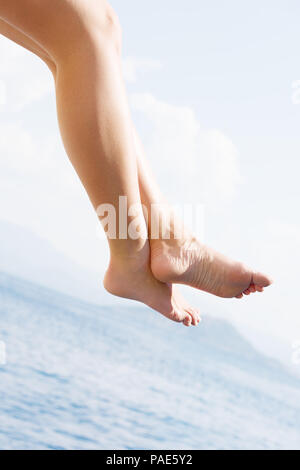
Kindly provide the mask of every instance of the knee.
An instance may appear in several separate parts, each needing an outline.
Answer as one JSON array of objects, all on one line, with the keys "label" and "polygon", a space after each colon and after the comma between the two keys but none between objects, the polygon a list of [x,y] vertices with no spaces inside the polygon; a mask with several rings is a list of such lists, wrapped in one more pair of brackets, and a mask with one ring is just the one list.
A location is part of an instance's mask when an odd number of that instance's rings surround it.
[{"label": "knee", "polygon": [[82,18],[81,31],[82,38],[79,33],[79,38],[84,40],[83,36],[89,37],[97,49],[103,47],[112,47],[116,49],[119,54],[121,52],[122,38],[122,33],[119,18],[111,6],[104,0],[92,0],[85,4],[86,11]]},{"label": "knee", "polygon": [[117,15],[111,6],[104,0],[85,0],[76,2],[77,9],[68,8],[62,16],[64,22],[62,23],[60,19],[54,23],[54,30],[51,34],[51,51],[56,62],[62,61],[70,56],[74,56],[75,52],[80,54],[85,52],[90,48],[94,48],[98,50],[101,48],[113,47],[120,55],[122,43],[122,33],[120,23]]},{"label": "knee", "polygon": [[[116,49],[119,54],[121,53],[122,43],[122,31],[119,19],[113,8],[107,5],[97,18],[96,23],[96,27],[97,31],[105,41],[112,45]],[[91,24],[91,28],[93,27]]]}]

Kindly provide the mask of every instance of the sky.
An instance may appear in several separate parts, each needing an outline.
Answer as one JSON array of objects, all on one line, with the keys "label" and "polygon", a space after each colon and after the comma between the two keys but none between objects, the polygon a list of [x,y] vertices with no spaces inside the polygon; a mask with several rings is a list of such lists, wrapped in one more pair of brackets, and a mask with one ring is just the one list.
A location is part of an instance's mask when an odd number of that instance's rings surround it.
[{"label": "sky", "polygon": [[[293,342],[300,339],[300,322],[298,292],[298,273],[300,262],[299,174],[300,170],[300,102],[299,23],[300,5],[298,1],[269,1],[259,2],[175,0],[143,2],[139,0],[113,0],[112,4],[120,18],[123,31],[123,67],[132,115],[159,183],[171,203],[204,204],[204,230],[205,242],[223,252],[271,274],[276,283],[262,295],[252,296],[240,302],[234,300],[224,301],[185,288],[186,294],[206,313],[226,316],[265,351],[276,354],[279,340],[285,344],[287,355]],[[45,65],[36,57],[5,39],[0,39],[0,219],[20,225],[49,242],[59,251],[99,276],[103,276],[108,260],[108,250],[93,210],[64,152],[57,125],[53,81]]]}]

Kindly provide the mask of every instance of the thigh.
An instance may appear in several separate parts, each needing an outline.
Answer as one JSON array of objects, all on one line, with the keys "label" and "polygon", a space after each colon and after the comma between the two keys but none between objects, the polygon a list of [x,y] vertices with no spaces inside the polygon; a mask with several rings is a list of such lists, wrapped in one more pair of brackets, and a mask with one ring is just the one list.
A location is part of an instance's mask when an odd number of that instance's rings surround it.
[{"label": "thigh", "polygon": [[71,45],[77,42],[78,38],[82,38],[88,35],[90,30],[104,20],[108,5],[106,0],[0,0],[0,18],[13,27],[22,32],[38,44],[54,59],[58,51],[66,49]]}]

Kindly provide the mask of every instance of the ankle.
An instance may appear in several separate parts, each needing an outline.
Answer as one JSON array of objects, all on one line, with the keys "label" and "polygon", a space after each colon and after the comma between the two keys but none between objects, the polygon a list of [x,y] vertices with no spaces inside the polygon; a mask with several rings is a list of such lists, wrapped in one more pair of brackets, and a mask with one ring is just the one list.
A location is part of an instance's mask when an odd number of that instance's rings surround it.
[{"label": "ankle", "polygon": [[104,288],[110,293],[116,296],[138,300],[139,293],[139,289],[136,289],[136,285],[139,280],[150,274],[150,248],[148,242],[139,249],[128,251],[118,249],[120,248],[111,250],[110,255],[110,262],[104,278]]},{"label": "ankle", "polygon": [[128,265],[137,265],[141,264],[145,262],[149,259],[150,251],[148,240],[140,239],[136,240],[122,240],[114,241],[114,243],[110,243],[110,267],[124,267],[128,269]]}]

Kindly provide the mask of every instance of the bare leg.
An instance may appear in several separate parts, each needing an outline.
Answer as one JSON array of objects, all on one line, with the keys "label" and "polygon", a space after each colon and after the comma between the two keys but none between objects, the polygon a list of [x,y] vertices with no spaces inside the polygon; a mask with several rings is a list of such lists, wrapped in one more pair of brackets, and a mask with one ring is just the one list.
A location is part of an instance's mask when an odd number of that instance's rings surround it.
[{"label": "bare leg", "polygon": [[[61,132],[66,150],[95,208],[102,204],[111,204],[118,211],[119,196],[123,195],[127,197],[128,206],[141,207],[136,160],[129,111],[120,72],[119,52],[120,44],[120,32],[117,19],[105,1],[55,0],[48,2],[32,2],[32,0],[8,0],[0,2],[0,16],[7,26],[3,25],[3,34],[25,47],[27,37],[30,41],[27,48],[41,57],[50,67],[55,76],[58,114]],[[110,265],[105,278],[105,287],[113,294],[141,301],[173,320],[189,325],[198,323],[197,313],[182,305],[173,294],[173,286],[156,280],[151,272],[149,243],[142,236],[146,224],[141,210],[138,215],[127,215],[126,222],[127,228],[133,221],[138,228],[136,238],[109,238],[111,257]],[[16,29],[16,36],[14,40],[12,29]]]},{"label": "bare leg", "polygon": [[[102,11],[97,1],[97,12],[94,8],[95,2],[53,1],[50,7],[46,4],[34,6],[32,13],[24,21],[18,0],[6,1],[0,14],[39,45],[45,50],[55,65],[59,116],[62,133],[67,151],[95,207],[104,202],[118,208],[117,199],[119,195],[127,195],[129,205],[141,203],[139,190],[146,205],[161,201],[161,195],[145,171],[142,159],[138,160],[139,182],[137,178],[136,162],[133,156],[135,150],[132,139],[130,120],[125,94],[119,72],[119,60],[120,36],[114,16],[109,8]],[[186,284],[226,297],[261,289],[270,282],[264,275],[256,274],[239,264],[230,261],[191,238],[174,241],[150,240],[152,252],[151,258],[152,270],[159,282],[155,281],[149,270],[149,245],[141,238],[134,240],[109,240],[112,256],[105,283],[108,290],[114,294],[143,301],[173,319],[186,322],[195,316],[191,310],[178,305],[178,299],[171,282]],[[22,0],[23,8],[32,9],[31,0]],[[154,288],[160,289],[162,296],[154,295]],[[140,216],[139,224],[143,229],[144,221]],[[78,113],[79,106],[85,113]],[[88,91],[81,89],[82,85],[87,87]],[[127,226],[132,222],[128,216]],[[135,273],[131,279],[128,273]],[[169,291],[166,296],[166,286]],[[168,296],[168,306],[165,301]],[[187,311],[190,315],[184,317]],[[108,5],[103,1],[101,5]]]},{"label": "bare leg", "polygon": [[[162,233],[159,239],[151,239],[151,224],[149,224],[149,238],[151,249],[151,265],[152,271],[156,278],[164,282],[168,282],[188,285],[221,297],[233,297],[242,298],[243,294],[248,295],[255,292],[261,292],[273,282],[269,277],[259,272],[255,272],[243,264],[232,260],[199,242],[194,236],[185,229],[185,236],[179,240],[174,237],[172,222],[169,226],[170,234],[170,239],[162,239]],[[146,161],[142,145],[134,129],[135,143],[138,160],[139,179],[141,198],[149,213],[153,204],[163,207],[160,212],[165,212],[166,218],[172,221],[173,213],[170,217],[171,210],[156,183]],[[176,218],[175,223],[181,225],[181,221]],[[152,207],[152,212],[160,209]]]}]

